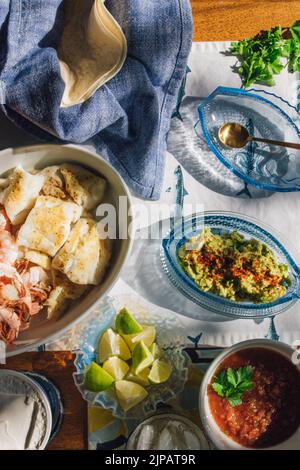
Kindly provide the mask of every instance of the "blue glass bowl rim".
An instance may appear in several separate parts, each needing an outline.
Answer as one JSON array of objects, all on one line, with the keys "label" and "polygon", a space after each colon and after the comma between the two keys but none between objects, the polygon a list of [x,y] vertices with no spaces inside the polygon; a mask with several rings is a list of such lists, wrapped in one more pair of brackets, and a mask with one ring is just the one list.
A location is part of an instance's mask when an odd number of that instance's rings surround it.
[{"label": "blue glass bowl rim", "polygon": [[[162,241],[163,254],[172,269],[183,284],[187,284],[197,296],[202,296],[214,302],[225,305],[229,307],[240,308],[243,310],[249,310],[258,311],[275,307],[297,299],[297,297],[292,293],[277,300],[271,303],[257,304],[237,302],[230,301],[219,296],[202,291],[188,275],[184,273],[184,271],[178,269],[178,263],[174,263],[169,251],[169,247],[174,240],[174,234],[178,225],[166,235]],[[247,216],[249,220],[245,220],[244,215],[236,213],[212,211],[205,211],[204,213],[200,213],[190,216],[184,217],[184,221],[204,220],[208,217],[213,217],[219,220],[222,219],[241,220],[245,223],[257,229],[273,241],[283,253],[297,276],[300,276],[300,268],[280,241],[267,230],[262,228],[255,220]],[[178,241],[177,246],[185,240],[187,241],[187,237],[184,237]]]},{"label": "blue glass bowl rim", "polygon": [[[108,314],[101,326],[98,325],[97,339],[93,341],[88,340],[89,344],[92,344],[92,350],[88,351],[81,344],[76,348],[71,351],[75,354],[74,364],[75,370],[72,375],[75,386],[85,401],[92,406],[101,407],[104,409],[110,410],[115,418],[122,419],[137,419],[129,412],[125,411],[121,413],[117,410],[121,408],[116,398],[111,398],[109,403],[105,403],[105,395],[103,398],[103,392],[94,393],[94,399],[91,401],[85,397],[78,381],[78,377],[82,377],[87,367],[95,360],[98,364],[97,357],[97,343],[100,336],[107,328],[111,327],[114,322],[117,313],[112,296],[106,296],[104,303],[106,310]],[[183,391],[188,379],[188,371],[191,363],[191,359],[182,346],[170,344],[161,348],[163,350],[167,350],[171,351],[173,355],[180,357],[182,364],[182,369],[176,370],[182,374],[182,378],[176,390],[172,389],[174,395],[164,402],[167,403],[176,396],[177,396]],[[158,411],[161,399],[157,399],[152,405],[151,411],[145,411],[145,403],[147,403],[147,398],[140,404],[143,405],[143,410],[141,416],[143,419],[150,414]],[[84,330],[87,326],[83,326]],[[89,392],[86,388],[85,392]]]},{"label": "blue glass bowl rim", "polygon": [[[215,146],[210,136],[207,126],[206,127],[204,116],[202,110],[208,104],[218,95],[222,94],[226,96],[237,95],[245,96],[256,99],[269,105],[280,113],[289,123],[294,128],[300,140],[300,130],[293,120],[291,119],[289,115],[278,106],[269,100],[261,96],[243,89],[224,87],[218,87],[206,98],[202,102],[198,107],[199,118],[203,133],[207,143],[210,149],[224,165],[240,178],[248,184],[253,185],[261,189],[279,192],[291,192],[300,191],[300,187],[284,187],[272,184],[262,183],[253,178],[247,176],[233,166],[231,164]],[[293,109],[298,112],[296,108],[290,104],[287,100],[284,100],[273,93],[265,92],[266,94],[274,96],[280,99]],[[264,93],[264,90],[260,91]]]}]

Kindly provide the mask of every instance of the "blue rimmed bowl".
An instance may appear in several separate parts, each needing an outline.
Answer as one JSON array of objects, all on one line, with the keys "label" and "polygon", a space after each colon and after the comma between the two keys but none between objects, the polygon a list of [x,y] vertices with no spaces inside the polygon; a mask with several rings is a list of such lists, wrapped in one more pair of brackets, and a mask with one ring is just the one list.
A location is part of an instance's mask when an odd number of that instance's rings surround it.
[{"label": "blue rimmed bowl", "polygon": [[[234,318],[259,319],[277,315],[291,308],[300,297],[300,256],[298,252],[286,239],[283,235],[267,225],[259,222],[255,219],[237,213],[210,211],[184,218],[178,222],[162,242],[161,257],[163,268],[175,288],[190,300],[201,307],[218,314]],[[235,230],[242,234],[247,239],[254,238],[267,245],[274,253],[280,263],[287,264],[292,282],[285,295],[273,302],[258,304],[250,302],[235,302],[211,293],[202,291],[197,285],[186,273],[179,263],[177,255],[180,248],[192,237],[199,234],[203,230],[204,226],[209,227],[213,233],[219,234],[231,232]]]},{"label": "blue rimmed bowl", "polygon": [[204,137],[209,147],[219,160],[236,175],[241,178],[247,183],[265,190],[283,192],[300,191],[300,150],[292,150],[272,145],[250,142],[242,149],[231,149],[224,146],[219,139],[218,130],[224,124],[230,122],[236,122],[246,127],[250,134],[257,137],[298,143],[300,139],[300,132],[299,128],[300,116],[297,109],[281,98],[273,94],[259,90],[245,90],[234,88],[218,87],[211,95],[204,100],[198,108],[200,122]]},{"label": "blue rimmed bowl", "polygon": [[141,324],[155,326],[157,334],[156,342],[160,347],[162,351],[162,358],[171,363],[173,370],[171,376],[167,382],[157,385],[147,387],[148,395],[144,401],[126,412],[120,407],[113,387],[107,391],[96,393],[87,390],[84,385],[84,379],[85,371],[92,361],[97,361],[97,348],[99,339],[104,332],[110,327],[114,327],[115,319],[117,312],[112,299],[106,298],[99,307],[99,314],[94,316],[88,324],[81,330],[75,362],[76,372],[73,374],[74,382],[82,396],[91,406],[98,406],[105,409],[111,410],[113,416],[122,419],[141,419],[152,413],[154,413],[161,403],[166,403],[177,395],[182,392],[188,377],[188,371],[189,359],[178,342],[178,338],[176,335],[176,328],[173,315],[167,313],[163,316],[157,312],[144,310],[143,311],[130,309],[135,319]]}]

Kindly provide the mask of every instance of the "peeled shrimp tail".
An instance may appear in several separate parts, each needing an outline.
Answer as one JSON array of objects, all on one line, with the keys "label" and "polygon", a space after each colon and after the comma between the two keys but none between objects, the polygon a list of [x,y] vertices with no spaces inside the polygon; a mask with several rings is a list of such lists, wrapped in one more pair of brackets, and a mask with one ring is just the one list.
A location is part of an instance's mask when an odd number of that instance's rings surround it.
[{"label": "peeled shrimp tail", "polygon": [[31,299],[32,299],[31,312],[31,316],[35,315],[40,312],[43,308],[48,298],[49,294],[49,288],[45,288],[36,286],[30,289]]},{"label": "peeled shrimp tail", "polygon": [[13,237],[9,232],[4,230],[0,231],[0,262],[2,263],[6,263],[10,265],[12,265],[16,262],[18,255],[18,250],[17,246]]},{"label": "peeled shrimp tail", "polygon": [[15,263],[15,265],[16,269],[21,276],[23,276],[26,272],[28,269],[29,265],[29,261],[23,258],[22,259],[18,259]]},{"label": "peeled shrimp tail", "polygon": [[12,329],[6,324],[2,322],[0,322],[0,340],[5,342],[7,344],[12,344],[17,338],[19,331],[20,330],[16,330]]},{"label": "peeled shrimp tail", "polygon": [[0,307],[0,338],[4,341],[9,344],[13,342],[17,338],[20,328],[21,322],[17,314],[10,308]]}]

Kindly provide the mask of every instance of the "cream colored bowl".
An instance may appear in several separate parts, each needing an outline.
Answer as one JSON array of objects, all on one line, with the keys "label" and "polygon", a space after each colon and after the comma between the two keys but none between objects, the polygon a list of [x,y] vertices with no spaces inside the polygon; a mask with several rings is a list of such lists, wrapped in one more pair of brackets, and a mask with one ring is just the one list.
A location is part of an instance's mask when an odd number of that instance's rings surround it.
[{"label": "cream colored bowl", "polygon": [[[47,320],[46,314],[42,313],[33,318],[28,329],[20,333],[15,343],[7,348],[7,357],[13,356],[55,339],[63,334],[78,322],[83,320],[102,297],[110,290],[117,280],[130,252],[133,236],[132,219],[129,215],[132,204],[129,191],[125,183],[111,165],[98,155],[81,147],[70,145],[65,146],[55,145],[39,145],[14,149],[8,149],[0,152],[0,175],[20,164],[27,170],[41,169],[47,166],[68,162],[82,165],[91,170],[104,176],[108,183],[108,187],[104,202],[112,203],[116,209],[118,223],[116,228],[120,230],[120,224],[129,227],[130,238],[115,241],[112,261],[102,284],[94,288],[80,300],[75,302],[59,320]],[[128,210],[123,213],[119,214],[119,196],[127,196],[127,206]]]},{"label": "cream colored bowl", "polygon": [[[205,375],[201,386],[199,400],[200,415],[204,429],[209,439],[218,450],[254,450],[247,447],[244,447],[233,440],[220,430],[213,417],[210,409],[207,390],[215,373],[219,366],[224,360],[228,356],[239,351],[251,348],[261,348],[277,352],[281,354],[291,361],[293,353],[296,352],[290,346],[284,343],[266,339],[258,339],[256,340],[250,340],[242,342],[224,350],[212,363]],[[288,439],[277,445],[272,447],[268,447],[267,450],[300,450],[300,426],[297,431]],[[300,372],[300,364],[297,366]]]}]

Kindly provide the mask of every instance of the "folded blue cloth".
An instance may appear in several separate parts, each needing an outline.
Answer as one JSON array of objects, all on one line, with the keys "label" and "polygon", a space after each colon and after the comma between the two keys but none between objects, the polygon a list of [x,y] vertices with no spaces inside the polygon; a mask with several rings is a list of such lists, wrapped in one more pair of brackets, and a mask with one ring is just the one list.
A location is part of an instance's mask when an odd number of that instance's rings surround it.
[{"label": "folded blue cloth", "polygon": [[107,0],[106,5],[123,29],[128,40],[128,57],[122,70],[117,76],[101,88],[86,103],[68,108],[59,108],[65,85],[61,77],[56,49],[63,27],[63,0],[0,0],[0,95],[4,112],[13,122],[42,140],[54,142],[92,143],[97,151],[113,164],[136,194],[144,198],[159,199],[164,170],[167,132],[169,128],[172,111],[175,105],[179,87],[184,76],[192,39],[192,16],[189,0]]}]

